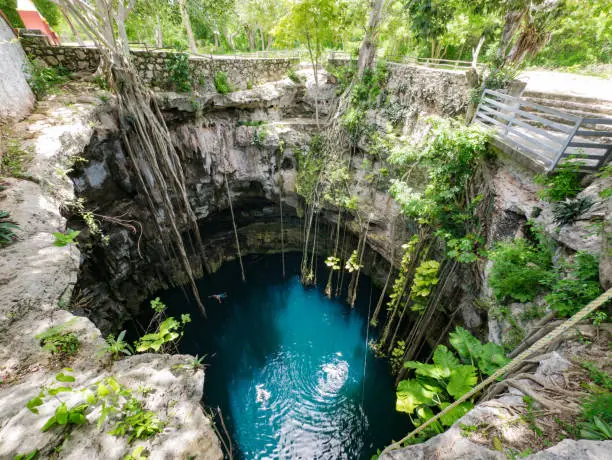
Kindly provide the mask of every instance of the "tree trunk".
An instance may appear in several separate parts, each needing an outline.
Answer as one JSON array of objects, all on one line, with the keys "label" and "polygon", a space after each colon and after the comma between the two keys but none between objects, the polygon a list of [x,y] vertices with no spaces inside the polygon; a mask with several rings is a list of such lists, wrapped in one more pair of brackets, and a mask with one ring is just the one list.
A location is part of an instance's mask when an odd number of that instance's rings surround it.
[{"label": "tree trunk", "polygon": [[71,30],[72,33],[75,39],[80,46],[85,46],[85,44],[82,39],[78,31],[73,24],[69,17],[65,12],[63,8],[58,8],[62,14],[63,17]]},{"label": "tree trunk", "polygon": [[387,2],[387,0],[372,0],[372,7],[369,21],[363,41],[359,51],[358,64],[358,77],[362,76],[366,68],[372,68],[375,58],[377,46],[377,42],[379,27],[382,20],[383,12]]},{"label": "tree trunk", "polygon": [[261,42],[261,50],[262,52],[265,51],[265,43],[264,34],[262,29],[260,26],[259,30]]},{"label": "tree trunk", "polygon": [[505,21],[497,53],[497,57],[502,65],[505,63],[508,49],[524,15],[526,11],[509,11],[505,17]]},{"label": "tree trunk", "polygon": [[219,35],[220,35],[218,31],[213,31],[214,43],[215,48],[218,49],[219,47]]},{"label": "tree trunk", "polygon": [[313,69],[315,84],[314,98],[315,100],[315,119],[318,128],[319,126],[319,122],[318,99],[318,91],[319,87],[318,78],[318,65],[317,50],[313,51],[312,46],[312,42],[308,31],[306,35],[307,41],[307,46],[309,53]]},{"label": "tree trunk", "polygon": [[479,54],[483,45],[485,40],[485,36],[483,35],[482,35],[475,49],[473,47],[472,51],[472,55],[473,57],[472,62],[472,66],[473,68],[477,68],[477,66]]},{"label": "tree trunk", "polygon": [[226,31],[225,36],[229,46],[232,51],[235,51],[234,37],[236,36],[238,32],[228,33]]},{"label": "tree trunk", "polygon": [[159,13],[157,13],[156,16],[155,38],[156,47],[159,48],[163,48],[163,34],[161,26]]},{"label": "tree trunk", "polygon": [[254,32],[250,27],[249,25],[244,25],[245,31],[247,36],[248,42],[249,51],[254,50],[255,48],[255,37]]},{"label": "tree trunk", "polygon": [[180,10],[183,22],[185,26],[188,38],[190,50],[192,53],[197,54],[197,49],[191,25],[190,20],[185,4],[185,0],[178,0]]}]

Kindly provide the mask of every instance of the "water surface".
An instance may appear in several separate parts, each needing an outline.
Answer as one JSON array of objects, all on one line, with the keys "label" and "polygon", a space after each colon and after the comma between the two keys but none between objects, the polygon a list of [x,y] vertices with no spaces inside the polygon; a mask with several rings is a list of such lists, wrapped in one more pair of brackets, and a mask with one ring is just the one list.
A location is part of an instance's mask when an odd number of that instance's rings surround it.
[{"label": "water surface", "polygon": [[[230,297],[222,304],[207,298],[208,320],[203,320],[196,307],[189,303],[180,289],[170,290],[160,294],[173,316],[189,311],[194,321],[187,326],[180,348],[181,352],[208,356],[204,400],[207,406],[220,407],[238,458],[253,459],[273,458],[294,459],[365,459],[410,429],[408,416],[396,412],[393,381],[386,361],[374,358],[366,344],[368,310],[374,308],[380,291],[371,287],[366,277],[361,277],[358,302],[354,310],[341,300],[330,300],[323,293],[322,286],[307,289],[302,286],[297,275],[299,255],[286,256],[287,276],[282,278],[280,255],[245,259],[247,282],[242,284],[238,263],[225,264],[215,276],[198,281],[202,297],[225,291]],[[319,269],[319,279],[326,283],[327,273],[323,264]],[[377,332],[369,328],[370,340]]]}]

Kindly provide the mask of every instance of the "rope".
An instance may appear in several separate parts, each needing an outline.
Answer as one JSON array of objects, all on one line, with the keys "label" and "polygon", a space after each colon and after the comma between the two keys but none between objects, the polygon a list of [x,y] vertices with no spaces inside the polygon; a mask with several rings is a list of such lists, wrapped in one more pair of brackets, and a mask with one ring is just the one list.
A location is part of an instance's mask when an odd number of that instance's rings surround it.
[{"label": "rope", "polygon": [[390,451],[400,448],[402,443],[413,437],[422,431],[427,427],[485,388],[492,383],[519,365],[533,354],[553,341],[559,336],[564,334],[572,327],[582,320],[588,315],[600,307],[612,298],[612,287],[590,303],[577,313],[562,324],[540,339],[529,348],[520,354],[509,363],[499,369],[489,377],[482,382],[439,413],[425,422],[402,439],[388,446],[382,451],[381,456]]},{"label": "rope", "polygon": [[285,277],[285,260],[284,239],[284,230],[283,215],[282,194],[282,190],[279,198],[280,206],[280,212],[281,234],[281,242],[282,272],[283,280]]},{"label": "rope", "polygon": [[244,268],[242,260],[239,240],[235,220],[232,203],[227,177],[226,173],[224,172],[225,183],[227,192],[229,205],[232,221],[234,232],[235,240],[237,248],[238,257],[241,269],[242,281],[245,282],[246,280]]},{"label": "rope", "polygon": [[[362,399],[361,404],[362,410],[364,410],[365,388],[366,379],[367,361],[367,357],[369,345],[369,335],[370,319],[372,300],[373,287],[370,284],[370,296],[369,300],[368,313],[366,325],[366,337],[365,341],[364,364],[363,372],[362,393]],[[365,417],[365,411],[364,414]]]}]

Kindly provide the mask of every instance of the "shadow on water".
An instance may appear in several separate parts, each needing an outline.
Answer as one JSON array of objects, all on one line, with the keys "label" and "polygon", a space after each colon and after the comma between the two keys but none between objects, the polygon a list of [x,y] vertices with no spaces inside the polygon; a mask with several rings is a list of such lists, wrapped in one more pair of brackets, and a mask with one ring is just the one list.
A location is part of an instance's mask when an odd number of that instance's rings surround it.
[{"label": "shadow on water", "polygon": [[[206,357],[207,366],[204,393],[206,406],[220,407],[238,459],[285,458],[366,459],[391,441],[404,435],[411,427],[409,417],[394,411],[395,392],[387,361],[376,359],[366,345],[368,308],[374,309],[380,293],[364,275],[360,278],[357,304],[353,310],[344,302],[346,292],[338,299],[328,299],[323,292],[328,272],[321,260],[318,269],[319,286],[305,290],[298,280],[300,254],[286,254],[286,279],[282,279],[280,255],[252,256],[244,258],[247,282],[242,284],[238,262],[226,263],[214,275],[198,281],[198,287],[206,305],[209,318],[204,320],[193,302],[188,302],[182,289],[171,289],[157,294],[168,307],[168,315],[177,316],[188,311],[192,318],[180,346],[180,352]],[[223,303],[205,297],[227,291],[228,297]],[[376,330],[370,328],[370,339],[376,339]],[[364,374],[364,359],[367,353],[367,366]]]}]

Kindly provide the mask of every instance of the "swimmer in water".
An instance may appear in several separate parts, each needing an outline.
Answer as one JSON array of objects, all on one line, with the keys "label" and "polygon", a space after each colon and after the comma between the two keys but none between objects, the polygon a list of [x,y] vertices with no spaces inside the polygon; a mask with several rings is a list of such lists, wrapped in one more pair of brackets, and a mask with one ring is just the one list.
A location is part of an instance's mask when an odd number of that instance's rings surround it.
[{"label": "swimmer in water", "polygon": [[216,299],[219,303],[223,303],[223,300],[227,298],[228,296],[228,294],[224,292],[224,293],[217,294],[209,296],[208,298],[212,298]]}]

